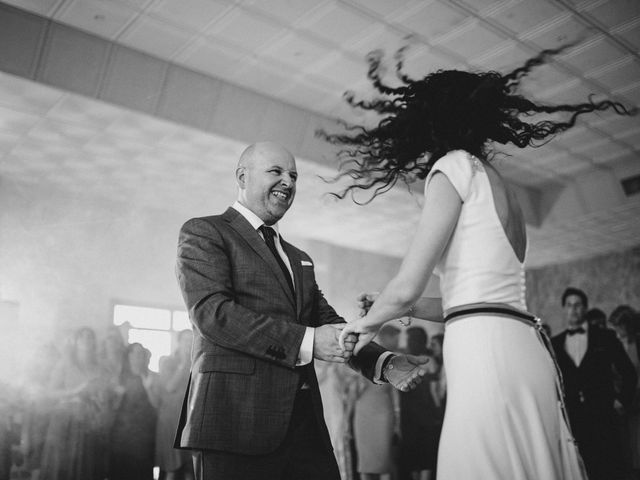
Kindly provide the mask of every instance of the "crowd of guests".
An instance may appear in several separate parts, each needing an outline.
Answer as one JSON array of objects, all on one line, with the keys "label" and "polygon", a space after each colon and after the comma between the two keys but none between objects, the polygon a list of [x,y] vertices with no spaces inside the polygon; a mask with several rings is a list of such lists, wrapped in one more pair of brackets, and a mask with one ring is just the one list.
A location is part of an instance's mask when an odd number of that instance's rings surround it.
[{"label": "crowd of guests", "polygon": [[566,409],[572,431],[585,465],[590,480],[619,480],[640,479],[640,393],[637,381],[640,370],[640,359],[638,345],[640,330],[640,315],[629,305],[618,306],[608,316],[598,308],[589,309],[589,300],[585,292],[577,288],[569,287],[562,293],[561,302],[564,311],[566,328],[552,338],[552,346],[563,378]]},{"label": "crowd of guests", "polygon": [[[438,444],[443,421],[446,398],[446,380],[442,357],[443,334],[434,335],[429,339],[426,330],[416,325],[406,329],[406,354],[429,356],[428,372],[421,383],[413,391],[401,392],[387,384],[376,385],[358,376],[350,383],[346,401],[347,411],[353,444],[354,469],[361,480],[428,480],[434,478],[437,466]],[[388,350],[400,352],[399,341],[401,330],[391,324],[387,324],[379,332],[377,342]]]},{"label": "crowd of guests", "polygon": [[113,327],[100,340],[93,329],[84,327],[75,330],[62,350],[48,345],[37,352],[27,369],[23,384],[3,396],[0,432],[0,480],[15,478],[35,480],[151,480],[159,473],[163,480],[191,480],[193,476],[190,452],[173,449],[177,421],[189,375],[192,335],[190,330],[179,332],[174,353],[161,359],[158,373],[149,370],[151,352],[139,343],[126,343],[118,329]]}]

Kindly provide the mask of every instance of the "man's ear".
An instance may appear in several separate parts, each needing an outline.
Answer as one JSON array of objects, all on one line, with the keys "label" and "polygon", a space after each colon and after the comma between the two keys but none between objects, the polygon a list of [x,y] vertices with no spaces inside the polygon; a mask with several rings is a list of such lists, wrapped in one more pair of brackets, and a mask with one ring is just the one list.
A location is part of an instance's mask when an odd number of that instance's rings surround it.
[{"label": "man's ear", "polygon": [[246,176],[246,171],[245,167],[242,167],[242,166],[237,168],[235,174],[237,183],[240,188],[243,189],[245,188]]}]

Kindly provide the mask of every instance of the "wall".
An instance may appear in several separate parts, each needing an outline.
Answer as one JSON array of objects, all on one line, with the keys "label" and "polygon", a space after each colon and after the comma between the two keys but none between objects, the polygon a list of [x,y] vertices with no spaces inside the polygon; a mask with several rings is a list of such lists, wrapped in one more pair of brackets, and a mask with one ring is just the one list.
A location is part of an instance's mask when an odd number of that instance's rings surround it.
[{"label": "wall", "polygon": [[628,304],[637,309],[640,309],[640,247],[617,253],[531,270],[527,273],[528,303],[529,309],[538,315],[551,326],[554,334],[565,328],[560,302],[562,293],[567,286],[573,286],[584,290],[589,298],[589,306],[601,308],[608,315],[619,304]]},{"label": "wall", "polygon": [[[182,223],[189,217],[222,211],[227,205],[217,206],[203,202],[198,211],[182,206],[182,212],[162,211],[143,206],[132,198],[110,199],[85,196],[13,182],[0,177],[0,301],[12,306],[2,316],[2,351],[12,364],[5,364],[5,370],[10,372],[21,358],[28,355],[33,347],[50,340],[59,341],[70,329],[86,324],[101,332],[112,322],[112,309],[115,302],[173,308],[184,308],[174,274],[177,233]],[[380,290],[398,267],[399,261],[394,258],[349,250],[322,242],[291,238],[293,243],[308,251],[315,261],[319,284],[329,300],[341,314],[348,318],[355,315],[355,297],[359,292]]]}]

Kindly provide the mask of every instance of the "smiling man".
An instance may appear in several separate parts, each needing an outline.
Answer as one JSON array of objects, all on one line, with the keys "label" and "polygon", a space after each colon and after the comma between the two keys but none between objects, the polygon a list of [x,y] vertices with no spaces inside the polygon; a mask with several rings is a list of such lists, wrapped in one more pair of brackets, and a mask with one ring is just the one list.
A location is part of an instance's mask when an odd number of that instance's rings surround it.
[{"label": "smiling man", "polygon": [[343,352],[337,340],[345,322],[327,302],[316,284],[312,260],[307,254],[288,243],[279,235],[278,222],[291,206],[296,194],[297,172],[294,156],[281,146],[267,141],[249,146],[241,155],[236,171],[239,199],[222,215],[191,219],[181,229],[178,248],[177,275],[194,330],[191,376],[177,432],[176,447],[193,449],[196,478],[200,480],[268,479],[277,480],[310,479],[339,480],[340,476],[323,416],[322,404],[313,363],[314,358],[334,362],[348,362],[370,379],[380,382],[386,380],[400,388],[416,383],[424,372],[420,367],[426,360],[394,355],[374,344],[352,359],[355,337],[349,338]]}]

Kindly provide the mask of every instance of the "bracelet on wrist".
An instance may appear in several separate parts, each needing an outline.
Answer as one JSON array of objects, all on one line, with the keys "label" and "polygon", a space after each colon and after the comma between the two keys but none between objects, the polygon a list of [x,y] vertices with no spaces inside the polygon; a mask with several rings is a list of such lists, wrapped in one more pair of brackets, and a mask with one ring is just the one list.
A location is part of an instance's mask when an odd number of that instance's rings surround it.
[{"label": "bracelet on wrist", "polygon": [[413,317],[414,310],[415,308],[415,304],[411,306],[410,306],[407,312],[406,317],[406,321],[405,319],[404,322],[402,318],[398,319],[398,322],[403,326],[407,327],[411,325]]}]

